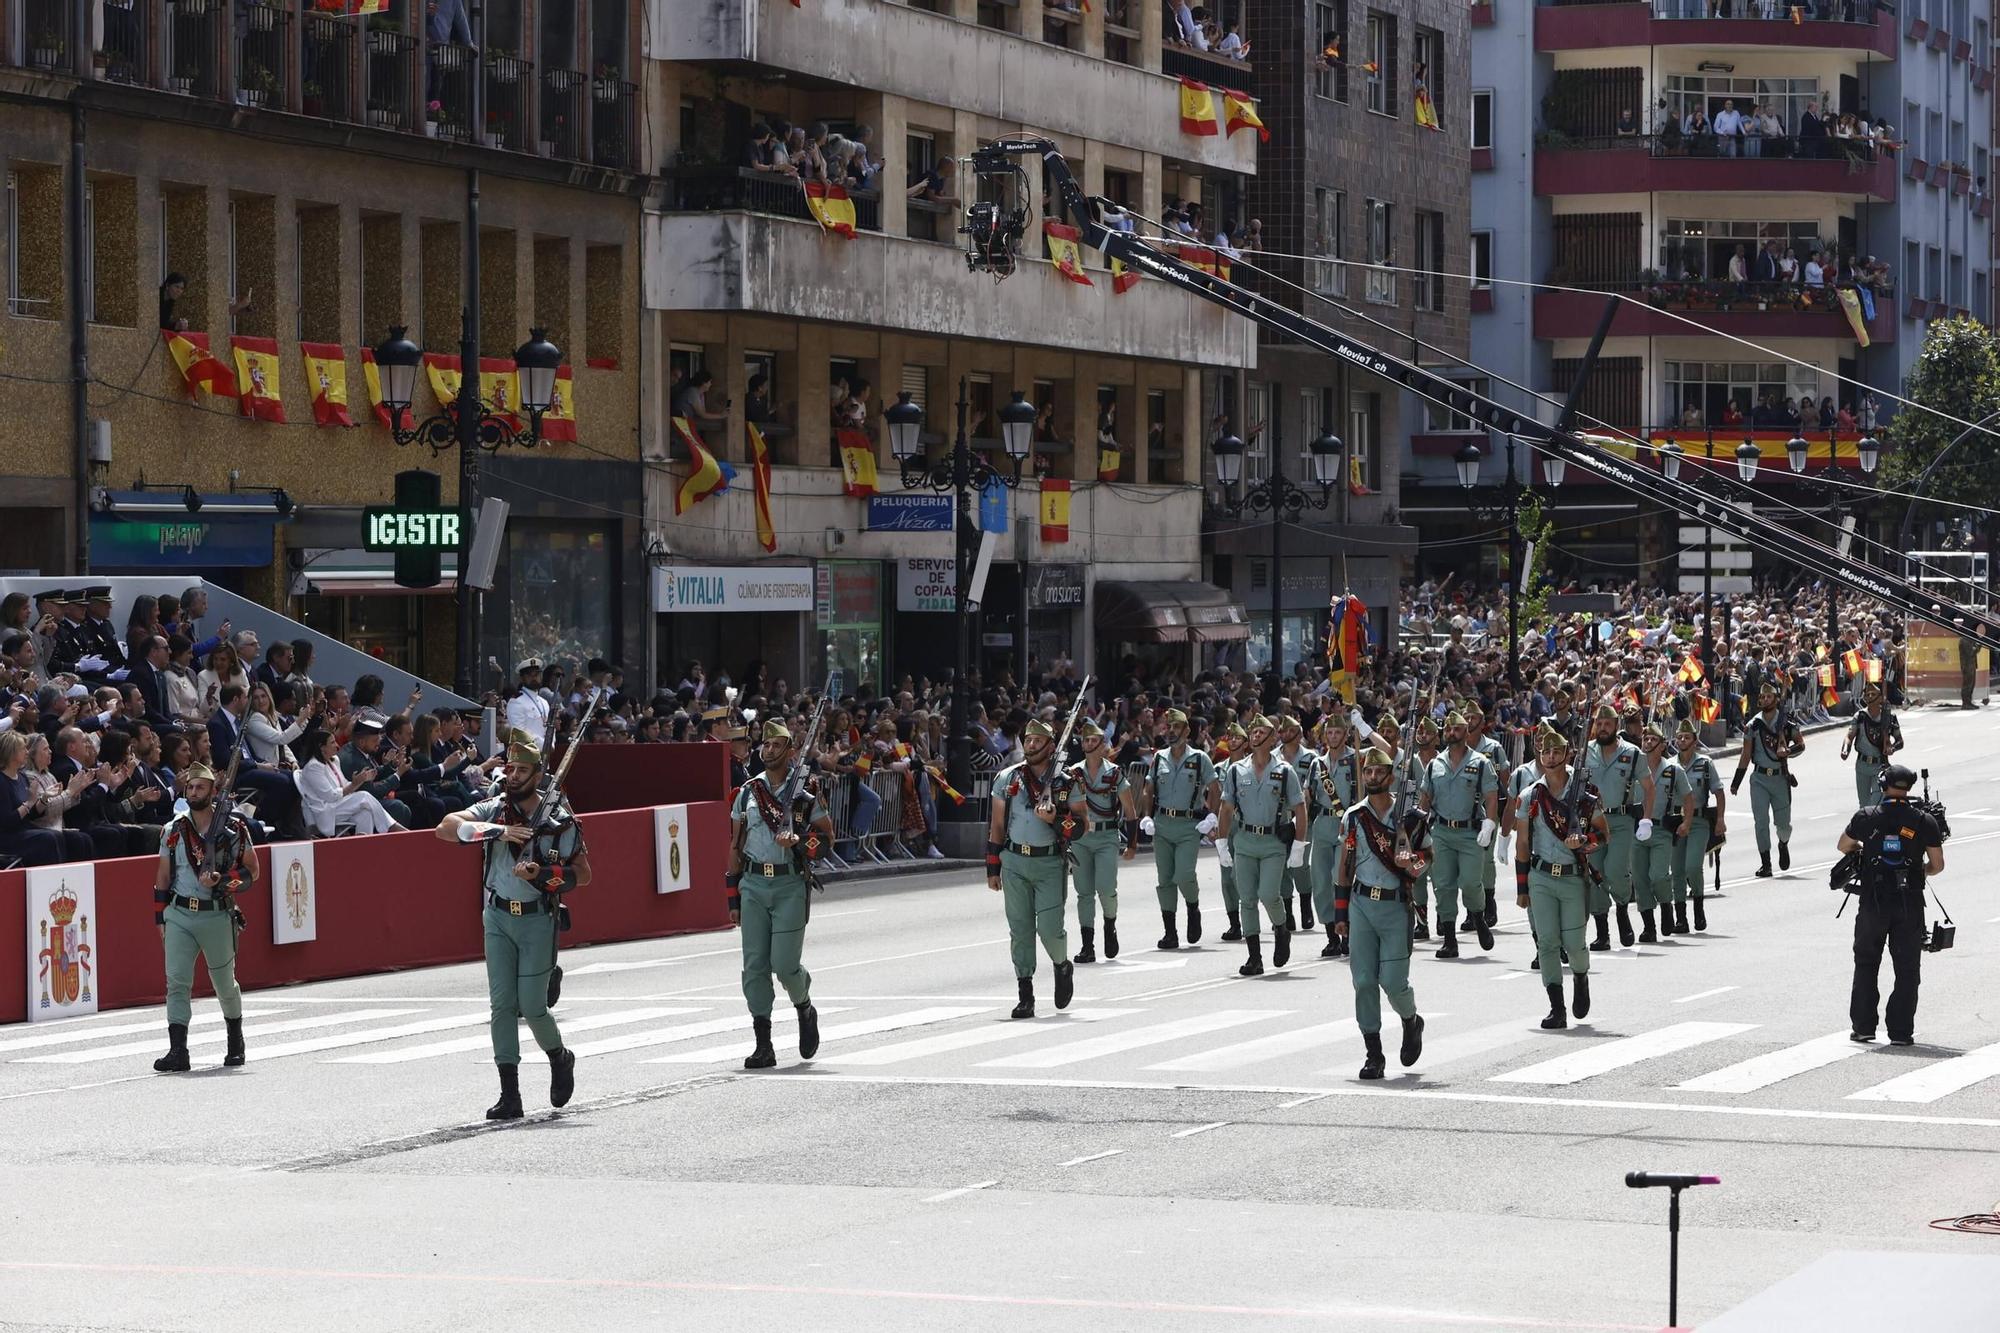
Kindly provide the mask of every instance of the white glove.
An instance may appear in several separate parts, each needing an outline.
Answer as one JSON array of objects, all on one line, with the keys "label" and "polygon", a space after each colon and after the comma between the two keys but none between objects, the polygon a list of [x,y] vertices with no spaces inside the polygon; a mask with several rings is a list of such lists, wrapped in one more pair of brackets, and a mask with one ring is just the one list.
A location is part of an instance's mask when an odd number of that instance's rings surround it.
[{"label": "white glove", "polygon": [[1305,865],[1307,852],[1307,844],[1301,840],[1294,840],[1287,857],[1287,867],[1292,868],[1301,868]]},{"label": "white glove", "polygon": [[1498,852],[1499,858],[1503,863],[1512,861],[1511,853],[1512,834],[1501,834],[1498,839]]},{"label": "white glove", "polygon": [[1203,817],[1196,827],[1196,831],[1203,836],[1209,836],[1214,834],[1219,826],[1217,816],[1211,812]]},{"label": "white glove", "polygon": [[1649,841],[1653,831],[1653,821],[1648,818],[1643,818],[1637,824],[1635,837],[1639,842]]},{"label": "white glove", "polygon": [[463,843],[480,843],[496,840],[504,836],[506,829],[504,824],[468,820],[460,823],[456,830],[457,840]]},{"label": "white glove", "polygon": [[1233,868],[1233,855],[1229,843],[1225,840],[1215,844],[1219,864],[1225,868]]},{"label": "white glove", "polygon": [[1348,716],[1351,729],[1364,741],[1372,739],[1375,734],[1366,722],[1358,708],[1351,708]]},{"label": "white glove", "polygon": [[1153,818],[1149,815],[1144,817],[1140,820],[1140,827],[1143,834],[1147,836],[1152,836],[1155,830]]},{"label": "white glove", "polygon": [[1495,821],[1490,818],[1483,820],[1477,835],[1477,845],[1483,849],[1491,847],[1497,832],[1497,825]]},{"label": "white glove", "polygon": [[108,660],[98,655],[88,655],[80,658],[76,665],[79,670],[85,672],[102,672],[108,665]]}]

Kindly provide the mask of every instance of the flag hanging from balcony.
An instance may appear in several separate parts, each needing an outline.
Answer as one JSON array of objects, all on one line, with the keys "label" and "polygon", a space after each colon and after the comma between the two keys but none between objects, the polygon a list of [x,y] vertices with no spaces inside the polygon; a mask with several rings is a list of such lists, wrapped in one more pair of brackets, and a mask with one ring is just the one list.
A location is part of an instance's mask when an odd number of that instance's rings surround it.
[{"label": "flag hanging from balcony", "polygon": [[570,365],[564,364],[557,369],[550,405],[541,418],[541,436],[544,441],[555,443],[574,443],[577,439],[577,421],[573,373]]},{"label": "flag hanging from balcony", "polygon": [[241,416],[281,424],[286,421],[281,398],[279,353],[274,339],[232,336],[232,350],[237,372],[237,394]]},{"label": "flag hanging from balcony", "polygon": [[1138,283],[1140,277],[1139,273],[1126,267],[1120,260],[1113,258],[1111,262],[1112,284],[1114,294],[1122,295]]},{"label": "flag hanging from balcony", "polygon": [[1837,292],[1838,300],[1859,345],[1864,348],[1870,346],[1870,339],[1859,296],[1852,288],[1839,288]]},{"label": "flag hanging from balcony", "polygon": [[765,553],[773,553],[776,547],[775,532],[771,514],[771,466],[766,442],[755,422],[746,422],[753,478],[753,498],[758,541]]},{"label": "flag hanging from balcony", "polygon": [[1367,496],[1370,492],[1365,482],[1365,459],[1357,453],[1349,458],[1348,489],[1353,496]]},{"label": "flag hanging from balcony", "polygon": [[1095,286],[1085,271],[1079,243],[1080,233],[1076,227],[1044,219],[1045,244],[1049,261],[1069,280],[1080,285]]},{"label": "flag hanging from balcony", "polygon": [[835,431],[835,441],[839,452],[844,484],[844,494],[853,497],[866,497],[877,493],[877,470],[873,443],[863,431],[846,428]]},{"label": "flag hanging from balcony", "polygon": [[1069,539],[1069,526],[1071,502],[1071,485],[1068,479],[1047,478],[1040,482],[1040,536],[1044,543],[1067,543]]},{"label": "flag hanging from balcony", "polygon": [[688,475],[675,490],[674,511],[676,516],[684,514],[696,504],[714,494],[727,489],[733,471],[707,448],[689,420],[684,417],[673,417],[675,432],[687,448],[691,465]]},{"label": "flag hanging from balcony", "polygon": [[1255,128],[1260,142],[1269,142],[1270,134],[1258,114],[1256,100],[1243,92],[1225,89],[1222,94],[1225,119],[1225,135],[1233,135],[1239,128]]},{"label": "flag hanging from balcony", "polygon": [[1426,87],[1419,85],[1414,92],[1414,111],[1416,123],[1421,127],[1433,131],[1441,132],[1441,126],[1433,103]]},{"label": "flag hanging from balcony", "polygon": [[348,408],[345,350],[338,344],[301,342],[300,346],[315,424],[322,426],[351,426],[355,425]]},{"label": "flag hanging from balcony", "polygon": [[167,342],[190,397],[198,399],[203,394],[235,397],[237,390],[237,379],[233,372],[212,355],[207,333],[163,330],[162,335]]},{"label": "flag hanging from balcony", "polygon": [[459,393],[462,379],[459,357],[453,355],[424,353],[423,364],[435,397],[441,406],[449,406],[455,401]]},{"label": "flag hanging from balcony", "polygon": [[1218,273],[1216,252],[1206,247],[1184,245],[1179,248],[1179,256],[1185,264],[1202,272],[1214,275]]},{"label": "flag hanging from balcony", "polygon": [[[376,418],[385,428],[395,428],[384,399],[379,368],[375,360],[372,348],[364,346],[361,350],[361,356],[365,386]],[[406,410],[400,424],[405,430],[412,427],[412,414]]]},{"label": "flag hanging from balcony", "polygon": [[1098,452],[1097,469],[1097,479],[1102,482],[1116,482],[1122,461],[1122,453],[1115,445],[1107,446],[1100,445]]},{"label": "flag hanging from balcony", "polygon": [[517,411],[520,403],[516,364],[509,358],[494,358],[480,357],[479,362],[479,395],[482,403],[487,411],[508,423],[511,429],[521,430],[521,421]]},{"label": "flag hanging from balcony", "polygon": [[855,207],[843,185],[805,182],[803,188],[809,210],[825,231],[849,239],[855,238],[856,230],[856,218]]},{"label": "flag hanging from balcony", "polygon": [[1217,136],[1219,131],[1212,92],[1206,84],[1183,76],[1180,80],[1181,129],[1184,133],[1195,136]]}]

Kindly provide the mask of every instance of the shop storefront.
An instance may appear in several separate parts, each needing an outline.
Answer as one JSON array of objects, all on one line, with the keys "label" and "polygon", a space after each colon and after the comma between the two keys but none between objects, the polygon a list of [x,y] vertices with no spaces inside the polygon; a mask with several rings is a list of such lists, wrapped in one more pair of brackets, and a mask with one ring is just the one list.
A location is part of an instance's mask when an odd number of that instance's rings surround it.
[{"label": "shop storefront", "polygon": [[168,570],[199,574],[230,590],[265,593],[266,587],[245,588],[253,573],[267,585],[274,557],[278,524],[290,515],[289,501],[282,518],[271,496],[220,494],[194,496],[195,509],[190,509],[182,491],[106,491],[103,509],[90,515],[90,561],[93,572],[109,575],[151,575]]},{"label": "shop storefront", "polygon": [[1077,655],[1077,634],[1085,603],[1085,567],[1081,565],[1039,564],[1028,567],[1027,598],[1030,655],[1046,669],[1061,661],[1075,662]]},{"label": "shop storefront", "polygon": [[740,680],[753,663],[763,662],[772,680],[783,679],[796,690],[806,682],[805,660],[806,628],[816,605],[814,571],[811,565],[704,566],[673,564],[657,566],[652,571],[652,603],[658,625],[660,678],[670,685],[683,677],[690,662],[700,662],[710,680],[724,674]]},{"label": "shop storefront", "polygon": [[1096,674],[1121,691],[1134,681],[1144,685],[1191,681],[1194,675],[1237,652],[1251,631],[1246,609],[1222,588],[1199,582],[1145,582],[1099,581],[1095,586]]},{"label": "shop storefront", "polygon": [[821,561],[815,566],[813,609],[822,672],[843,671],[848,690],[864,683],[884,688],[883,564],[877,561]]}]

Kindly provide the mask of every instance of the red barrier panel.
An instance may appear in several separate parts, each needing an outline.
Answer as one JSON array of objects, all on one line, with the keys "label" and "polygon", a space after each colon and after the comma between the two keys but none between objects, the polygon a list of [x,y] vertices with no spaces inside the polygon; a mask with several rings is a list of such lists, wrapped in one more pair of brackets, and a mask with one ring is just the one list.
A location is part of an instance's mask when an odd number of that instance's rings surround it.
[{"label": "red barrier panel", "polygon": [[[469,961],[481,957],[478,848],[440,841],[429,831],[316,841],[314,845],[316,940],[278,947],[271,942],[268,851],[258,852],[263,879],[238,899],[249,921],[240,941],[237,972],[244,989]],[[722,879],[727,842],[727,808],[721,801],[689,804],[690,890],[656,894],[652,809],[630,809],[580,816],[593,870],[592,884],[570,898],[574,927],[562,942],[567,947],[717,929],[728,926]],[[164,995],[161,949],[151,894],[156,862],[152,857],[96,862],[96,914],[91,927],[93,978],[101,1010],[159,1002]],[[23,1021],[27,1013],[26,950],[17,943],[26,927],[25,870],[0,871],[0,971],[0,1023]],[[207,994],[205,972],[197,967],[197,994]]]},{"label": "red barrier panel", "polygon": [[729,792],[729,746],[719,742],[648,744],[595,744],[582,747],[564,782],[565,793],[574,808],[580,812],[620,810],[636,807],[724,800]]}]

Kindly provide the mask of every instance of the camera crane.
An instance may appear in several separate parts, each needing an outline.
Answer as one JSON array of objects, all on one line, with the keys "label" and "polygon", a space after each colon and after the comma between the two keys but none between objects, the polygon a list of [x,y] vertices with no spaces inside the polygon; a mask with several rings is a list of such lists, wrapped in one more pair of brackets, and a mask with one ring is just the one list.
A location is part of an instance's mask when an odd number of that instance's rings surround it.
[{"label": "camera crane", "polygon": [[[977,177],[1012,177],[1025,186],[1026,174],[1017,158],[1039,158],[1048,186],[1085,243],[1142,275],[1160,280],[1403,387],[1499,434],[1512,436],[1653,505],[1721,531],[1736,540],[1813,571],[1912,617],[1929,621],[2000,654],[2000,619],[1981,607],[1960,604],[1898,575],[1888,573],[1753,512],[1746,512],[1690,482],[1668,478],[1586,440],[1570,429],[1582,388],[1610,322],[1601,325],[1556,426],[1519,413],[1448,378],[1341,334],[1253,291],[1196,268],[1135,234],[1105,226],[1095,213],[1098,202],[1085,194],[1054,142],[1035,136],[1010,136],[975,149],[970,161]],[[1026,230],[1028,210],[979,200],[967,208],[968,268],[1003,278],[1015,271],[1015,250]]]}]

